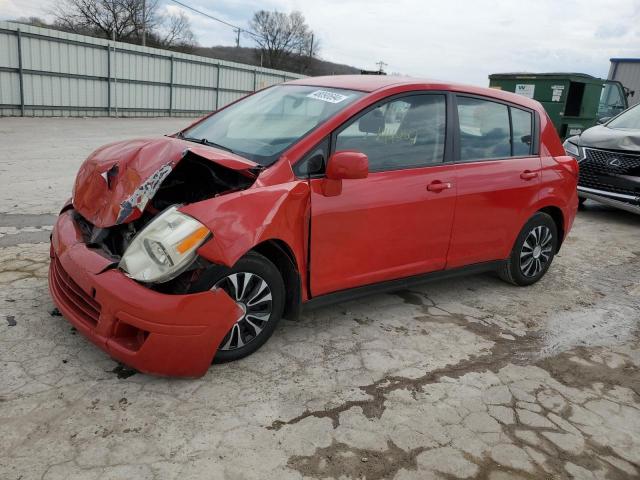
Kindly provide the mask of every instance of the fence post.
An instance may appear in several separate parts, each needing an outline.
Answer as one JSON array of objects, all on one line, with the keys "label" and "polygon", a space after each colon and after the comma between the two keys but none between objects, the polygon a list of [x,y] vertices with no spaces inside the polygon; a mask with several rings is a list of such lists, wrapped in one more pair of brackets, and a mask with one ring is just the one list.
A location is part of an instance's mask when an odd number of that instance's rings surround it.
[{"label": "fence post", "polygon": [[19,27],[17,30],[17,39],[18,61],[19,85],[20,102],[21,116],[25,116],[24,88],[23,75],[22,49],[22,40],[21,31]]},{"label": "fence post", "polygon": [[219,106],[220,86],[220,68],[221,66],[219,62],[217,65],[217,70],[216,89],[216,93],[215,110],[218,110]]},{"label": "fence post", "polygon": [[255,92],[257,89],[257,69],[254,69],[253,74],[253,91]]},{"label": "fence post", "polygon": [[107,44],[107,103],[108,117],[111,117],[111,47]]},{"label": "fence post", "polygon": [[174,57],[172,54],[170,57],[170,72],[169,95],[169,115],[171,118],[173,111],[173,94],[174,72]]}]

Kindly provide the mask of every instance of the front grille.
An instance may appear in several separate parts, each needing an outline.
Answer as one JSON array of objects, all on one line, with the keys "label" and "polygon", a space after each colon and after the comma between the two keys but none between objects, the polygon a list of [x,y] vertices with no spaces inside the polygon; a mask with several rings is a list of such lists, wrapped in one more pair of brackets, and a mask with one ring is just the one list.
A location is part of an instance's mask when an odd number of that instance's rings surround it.
[{"label": "front grille", "polygon": [[[585,159],[580,162],[579,186],[620,194],[636,196],[640,196],[640,154],[631,154],[612,151],[585,148]],[[633,177],[638,177],[637,182],[622,176]]]},{"label": "front grille", "polygon": [[53,287],[58,295],[64,302],[65,306],[71,309],[90,326],[96,326],[98,322],[100,314],[100,304],[82,290],[64,270],[58,259],[54,258],[51,265],[52,273],[51,277]]}]

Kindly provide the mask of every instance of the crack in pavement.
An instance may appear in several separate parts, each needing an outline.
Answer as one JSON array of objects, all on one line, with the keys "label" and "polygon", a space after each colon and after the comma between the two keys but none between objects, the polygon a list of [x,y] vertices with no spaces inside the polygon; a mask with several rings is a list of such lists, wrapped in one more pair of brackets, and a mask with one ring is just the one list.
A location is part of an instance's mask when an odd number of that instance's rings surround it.
[{"label": "crack in pavement", "polygon": [[[366,418],[380,418],[385,409],[386,395],[394,391],[406,389],[414,394],[421,391],[425,385],[439,382],[443,377],[457,379],[471,372],[488,370],[494,372],[510,363],[525,363],[532,354],[538,351],[539,338],[537,334],[531,333],[515,341],[501,336],[504,330],[496,325],[486,323],[481,319],[467,315],[449,312],[438,305],[425,294],[411,291],[394,292],[407,303],[420,306],[425,315],[413,317],[421,321],[454,324],[462,327],[481,337],[494,343],[490,350],[484,353],[472,356],[455,364],[432,370],[417,378],[409,378],[398,376],[386,376],[371,384],[358,387],[371,398],[360,400],[349,400],[333,408],[318,410],[306,410],[301,414],[287,421],[277,420],[265,428],[272,430],[279,430],[286,425],[292,425],[310,417],[331,419],[334,429],[339,426],[339,415],[355,407],[360,407]],[[429,313],[429,308],[440,310],[444,315],[435,316]],[[430,303],[425,304],[424,300]]]},{"label": "crack in pavement", "polygon": [[[578,418],[574,409],[593,410],[592,402],[600,402],[589,396],[578,402],[558,387],[555,381],[565,387],[583,392],[580,388],[589,385],[610,384],[612,390],[621,385],[635,392],[633,399],[627,399],[626,406],[632,401],[640,404],[640,396],[633,390],[640,380],[638,372],[630,361],[618,362],[615,368],[585,359],[594,356],[584,348],[579,347],[571,351],[535,362],[550,375],[544,379],[540,376],[539,385],[530,390],[516,392],[519,377],[495,388],[506,388],[510,391],[509,400],[486,399],[493,425],[480,422],[481,417],[489,419],[486,413],[471,412],[459,422],[475,432],[491,431],[501,439],[497,445],[479,450],[473,439],[450,438],[427,446],[403,449],[388,439],[385,451],[357,448],[333,439],[329,447],[318,447],[310,455],[292,455],[286,465],[304,475],[319,478],[336,478],[342,474],[350,478],[382,479],[394,477],[400,469],[415,470],[427,467],[434,469],[444,478],[470,477],[483,479],[496,478],[496,472],[502,472],[510,478],[539,479],[569,476],[582,478],[585,472],[606,472],[606,479],[637,479],[640,463],[636,454],[603,443],[602,438],[593,432],[588,420]],[[447,405],[446,396],[432,401]],[[492,413],[491,408],[503,409],[503,414]],[[549,401],[554,396],[560,398],[561,402]],[[575,358],[580,358],[583,363],[576,363]]]},{"label": "crack in pavement", "polygon": [[50,226],[54,225],[57,216],[50,214],[22,214],[0,213],[0,227],[13,227],[17,228]]},{"label": "crack in pavement", "polygon": [[49,243],[51,232],[49,231],[43,230],[39,231],[20,232],[13,234],[8,234],[0,237],[0,248],[5,247],[13,246],[21,244]]},{"label": "crack in pavement", "polygon": [[56,215],[46,214],[22,214],[0,213],[0,228],[14,229],[17,231],[3,232],[0,236],[0,248],[13,246],[21,244],[32,244],[49,242],[51,231],[42,227],[52,227],[56,219]]}]

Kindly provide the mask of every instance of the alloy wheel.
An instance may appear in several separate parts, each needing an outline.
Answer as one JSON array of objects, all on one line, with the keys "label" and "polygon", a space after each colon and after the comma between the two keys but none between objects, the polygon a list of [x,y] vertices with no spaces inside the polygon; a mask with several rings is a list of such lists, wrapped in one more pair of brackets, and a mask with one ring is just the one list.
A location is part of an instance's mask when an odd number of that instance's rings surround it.
[{"label": "alloy wheel", "polygon": [[536,277],[545,267],[550,261],[553,245],[553,235],[550,229],[546,226],[542,225],[533,228],[527,236],[523,244],[520,255],[520,267],[522,274],[526,277]]},{"label": "alloy wheel", "polygon": [[271,316],[273,308],[273,302],[271,290],[265,280],[257,274],[246,272],[239,272],[228,275],[215,284],[214,288],[221,288],[234,299],[243,311],[242,315],[232,327],[221,343],[220,350],[233,350],[244,346],[255,339],[265,327]]}]

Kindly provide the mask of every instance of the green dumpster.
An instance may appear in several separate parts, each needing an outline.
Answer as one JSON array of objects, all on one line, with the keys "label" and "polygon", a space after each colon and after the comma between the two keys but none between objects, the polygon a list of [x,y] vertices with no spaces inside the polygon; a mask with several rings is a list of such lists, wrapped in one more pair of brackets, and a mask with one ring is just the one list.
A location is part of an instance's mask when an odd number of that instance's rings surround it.
[{"label": "green dumpster", "polygon": [[516,93],[537,100],[543,105],[562,139],[570,136],[579,134],[584,130],[617,114],[628,107],[624,88],[620,82],[605,80],[581,73],[507,73],[489,75],[490,87]]}]

